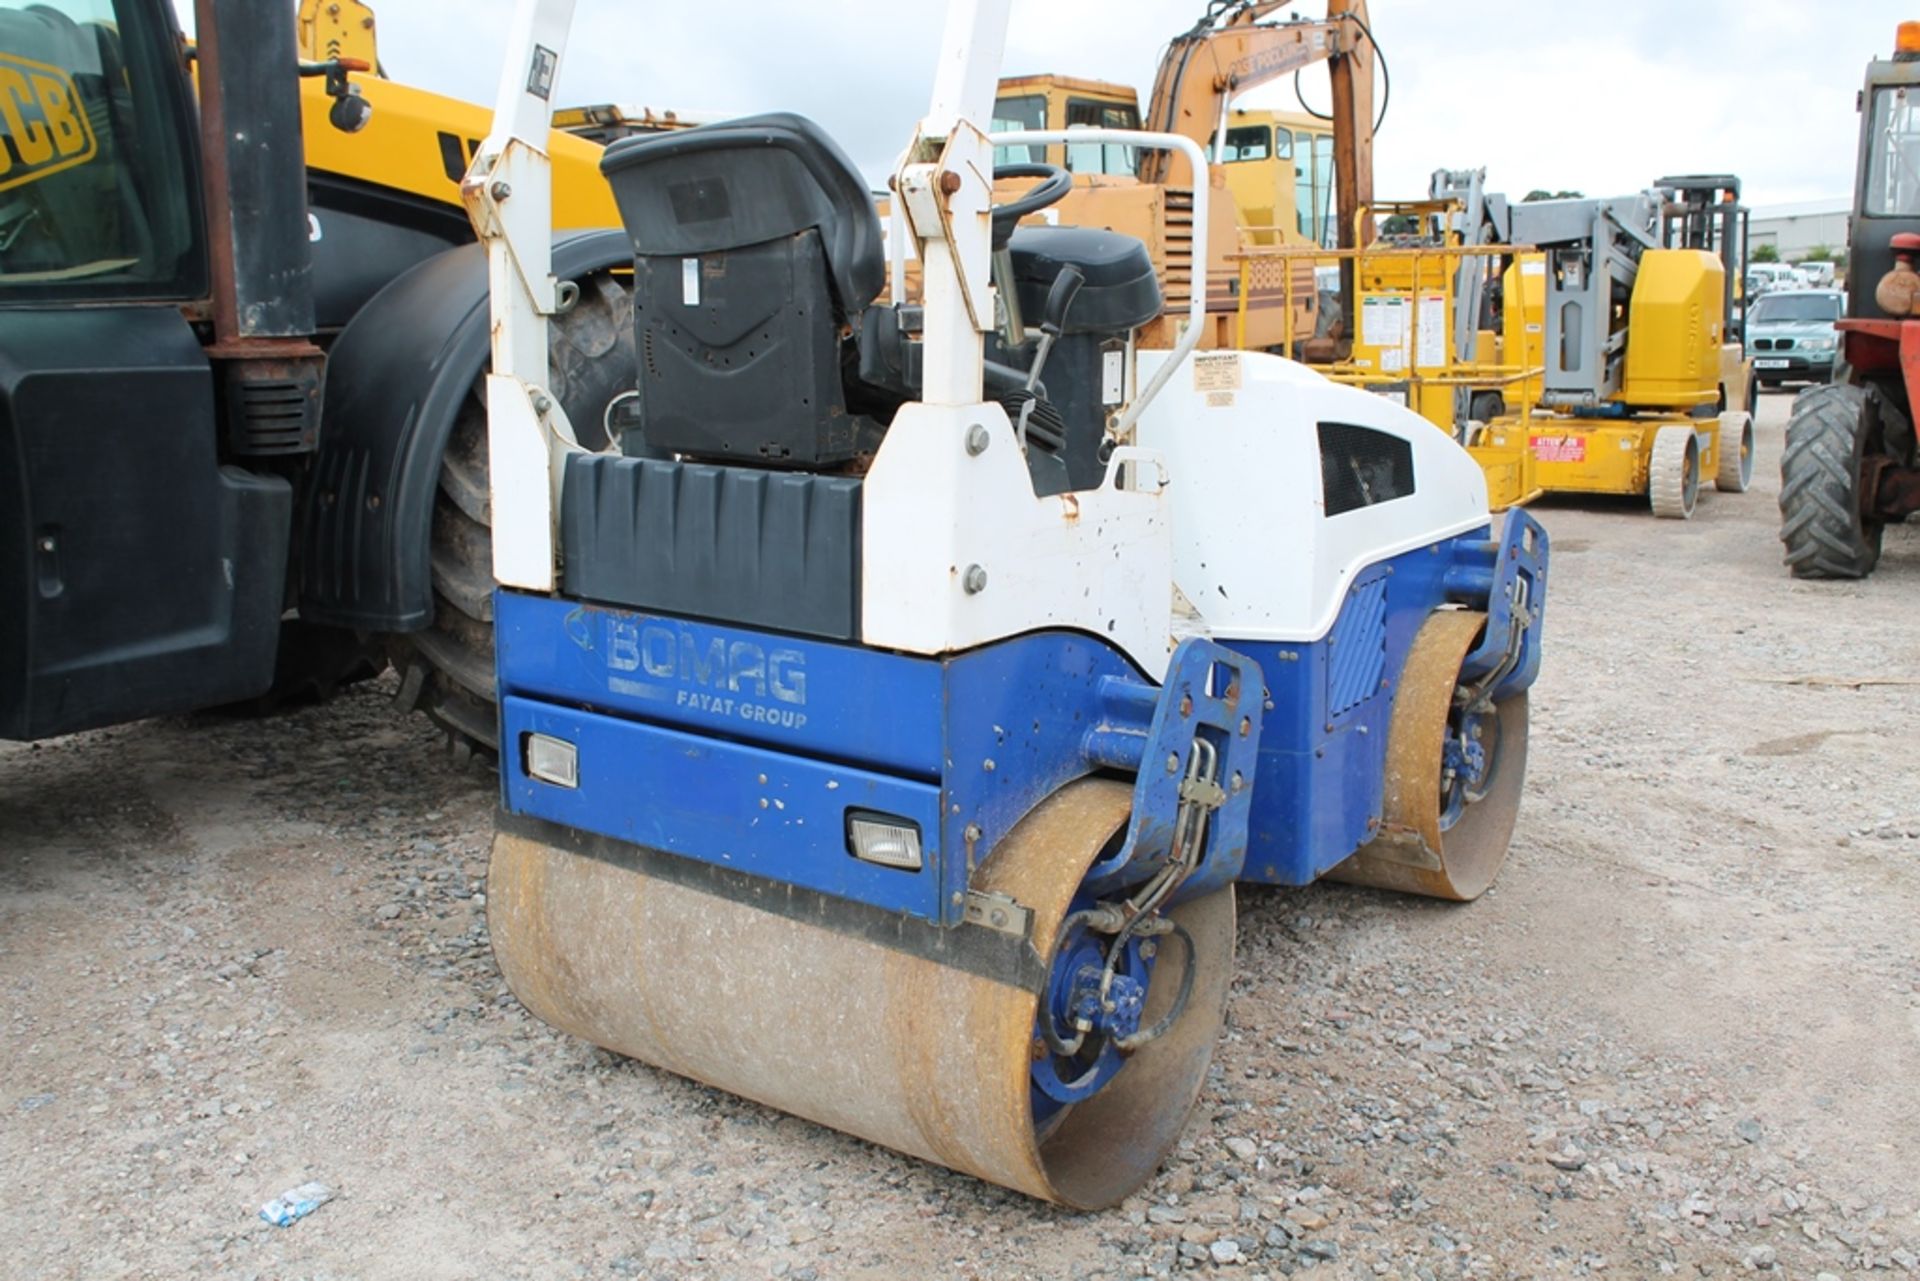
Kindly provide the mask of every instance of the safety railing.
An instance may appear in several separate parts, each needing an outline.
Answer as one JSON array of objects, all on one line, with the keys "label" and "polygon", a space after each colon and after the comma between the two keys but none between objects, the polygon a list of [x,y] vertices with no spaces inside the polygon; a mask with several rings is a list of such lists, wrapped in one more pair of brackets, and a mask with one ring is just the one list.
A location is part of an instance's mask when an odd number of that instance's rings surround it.
[{"label": "safety railing", "polygon": [[[1188,305],[1189,321],[1172,352],[1141,391],[1125,407],[1112,432],[1117,439],[1125,440],[1144,409],[1168,382],[1201,340],[1206,318],[1205,266],[1207,262],[1208,203],[1211,196],[1206,181],[1195,182],[1191,257],[1195,282]],[[1178,151],[1187,158],[1195,176],[1209,173],[1206,155],[1195,141],[1181,135],[1143,131],[1079,126],[1067,129],[999,132],[987,136],[993,146],[1043,146],[1066,143],[1116,145],[1146,149]]]},{"label": "safety railing", "polygon": [[[1428,309],[1419,299],[1444,290],[1450,298],[1456,273],[1464,259],[1502,257],[1530,252],[1528,247],[1507,245],[1467,246],[1418,245],[1331,249],[1313,245],[1246,243],[1266,235],[1285,233],[1280,227],[1243,227],[1241,249],[1225,256],[1237,271],[1235,346],[1247,347],[1250,299],[1278,290],[1282,301],[1282,351],[1291,354],[1300,348],[1297,318],[1304,309],[1299,280],[1316,278],[1299,270],[1301,264],[1342,267],[1350,263],[1357,279],[1378,268],[1392,271],[1394,279],[1379,292],[1405,292],[1413,304],[1405,309],[1408,329],[1400,345],[1410,354],[1400,369],[1363,366],[1350,359],[1313,365],[1334,381],[1363,386],[1407,386],[1411,402],[1421,387],[1500,389],[1523,385],[1544,375],[1544,366],[1507,361],[1493,362],[1462,360],[1446,343],[1444,329],[1449,308]],[[1423,360],[1423,324],[1441,324],[1440,360]],[[1358,339],[1358,317],[1346,317],[1349,338]],[[1508,305],[1521,305],[1521,299],[1508,299]]]}]

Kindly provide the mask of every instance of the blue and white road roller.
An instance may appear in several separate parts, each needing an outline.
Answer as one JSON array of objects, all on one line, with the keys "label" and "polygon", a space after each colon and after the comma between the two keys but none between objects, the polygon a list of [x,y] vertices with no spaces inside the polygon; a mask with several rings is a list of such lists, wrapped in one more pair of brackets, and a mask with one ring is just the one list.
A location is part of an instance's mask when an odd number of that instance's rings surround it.
[{"label": "blue and white road roller", "polygon": [[[1221,1030],[1234,960],[1236,885],[1304,885],[1321,876],[1462,901],[1485,891],[1507,852],[1522,787],[1547,581],[1548,539],[1521,511],[1493,527],[1481,470],[1456,443],[1404,408],[1271,354],[1195,351],[1206,299],[1196,294],[1178,347],[1142,351],[1133,338],[1166,304],[1146,248],[1122,234],[1031,219],[1071,188],[1067,172],[1028,165],[1028,193],[996,208],[990,111],[1011,0],[952,0],[930,108],[899,163],[887,223],[847,155],[807,118],[771,113],[613,144],[602,160],[632,248],[637,368],[605,425],[616,449],[584,451],[548,387],[546,321],[573,301],[553,273],[543,147],[571,3],[522,0],[494,126],[462,188],[491,260],[494,361],[488,384],[501,788],[486,903],[493,945],[510,990],[539,1018],[598,1045],[923,1159],[1074,1208],[1111,1205],[1147,1181],[1181,1134]],[[1205,155],[1176,135],[1081,130],[1073,140],[1181,150],[1200,174]],[[1206,184],[1198,185],[1193,261],[1205,261]]]}]

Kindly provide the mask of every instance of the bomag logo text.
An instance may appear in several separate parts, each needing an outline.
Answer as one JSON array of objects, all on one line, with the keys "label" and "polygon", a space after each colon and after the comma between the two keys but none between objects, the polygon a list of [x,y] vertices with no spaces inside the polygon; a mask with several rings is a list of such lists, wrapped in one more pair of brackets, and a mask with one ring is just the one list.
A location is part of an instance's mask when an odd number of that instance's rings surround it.
[{"label": "bomag logo text", "polygon": [[96,141],[72,80],[58,68],[0,52],[0,158],[0,191],[12,188],[90,161],[98,151]]},{"label": "bomag logo text", "polygon": [[678,706],[716,715],[796,729],[806,723],[807,690],[804,651],[764,646],[756,642],[666,624],[613,621],[609,626],[607,663],[615,671],[643,672],[655,681],[672,682],[662,693]]}]

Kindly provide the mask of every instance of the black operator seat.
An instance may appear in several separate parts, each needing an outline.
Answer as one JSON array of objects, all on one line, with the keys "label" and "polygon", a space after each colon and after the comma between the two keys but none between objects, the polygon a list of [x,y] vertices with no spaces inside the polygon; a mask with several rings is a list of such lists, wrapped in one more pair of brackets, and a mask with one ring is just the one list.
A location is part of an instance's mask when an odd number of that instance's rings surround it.
[{"label": "black operator seat", "polygon": [[862,421],[848,412],[842,372],[843,335],[881,291],[887,274],[883,235],[872,194],[849,158],[816,124],[793,113],[769,113],[682,131],[623,139],[608,147],[601,162],[634,248],[639,428],[650,450],[710,460],[803,468],[832,466],[854,458]]}]

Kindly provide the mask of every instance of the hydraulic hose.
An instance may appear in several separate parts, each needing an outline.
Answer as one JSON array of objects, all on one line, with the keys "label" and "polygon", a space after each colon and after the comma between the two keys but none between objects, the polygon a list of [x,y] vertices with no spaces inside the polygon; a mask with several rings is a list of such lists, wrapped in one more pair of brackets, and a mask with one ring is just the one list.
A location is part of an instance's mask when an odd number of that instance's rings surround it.
[{"label": "hydraulic hose", "polygon": [[1185,962],[1180,986],[1168,1011],[1151,1028],[1136,1032],[1132,1036],[1115,1039],[1115,1048],[1123,1053],[1128,1053],[1166,1034],[1180,1018],[1191,996],[1197,967],[1197,948],[1190,934],[1181,924],[1168,918],[1169,933],[1180,938],[1186,950]]},{"label": "hydraulic hose", "polygon": [[[1365,21],[1349,13],[1348,18],[1358,26],[1368,43],[1372,45],[1380,65],[1382,88],[1382,99],[1372,131],[1378,133],[1385,120],[1391,96],[1391,84],[1390,69],[1384,52]],[[1301,88],[1301,71],[1296,71],[1294,78],[1296,97],[1305,113],[1317,119],[1332,121],[1335,117],[1330,113],[1320,113],[1307,103]]]}]

